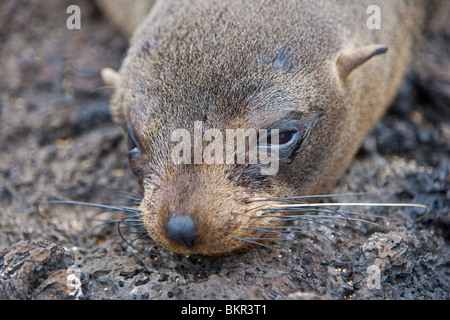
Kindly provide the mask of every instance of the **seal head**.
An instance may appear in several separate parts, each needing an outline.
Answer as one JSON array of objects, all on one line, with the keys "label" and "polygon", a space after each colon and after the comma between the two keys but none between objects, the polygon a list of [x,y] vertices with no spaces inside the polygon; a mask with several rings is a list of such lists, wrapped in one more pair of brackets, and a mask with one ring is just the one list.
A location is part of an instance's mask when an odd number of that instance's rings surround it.
[{"label": "seal head", "polygon": [[[408,66],[414,41],[413,32],[399,22],[399,4],[378,3],[386,13],[383,21],[386,26],[398,28],[398,33],[378,32],[360,26],[367,18],[366,9],[373,1],[349,2],[341,5],[328,1],[226,1],[212,3],[199,1],[159,1],[133,37],[130,48],[119,74],[107,69],[104,74],[107,81],[116,88],[111,107],[113,117],[127,132],[131,168],[143,186],[144,198],[140,206],[147,231],[157,243],[176,253],[216,256],[247,249],[251,246],[278,237],[273,227],[280,224],[270,209],[278,198],[315,194],[331,188],[346,168],[364,137],[378,120],[394,97]],[[261,162],[264,154],[277,154],[277,161]],[[401,4],[401,9],[413,13],[420,12],[411,5]],[[245,149],[237,149],[240,133],[245,137]],[[257,150],[257,162],[252,162],[250,150]],[[401,39],[402,47],[395,45]]]}]

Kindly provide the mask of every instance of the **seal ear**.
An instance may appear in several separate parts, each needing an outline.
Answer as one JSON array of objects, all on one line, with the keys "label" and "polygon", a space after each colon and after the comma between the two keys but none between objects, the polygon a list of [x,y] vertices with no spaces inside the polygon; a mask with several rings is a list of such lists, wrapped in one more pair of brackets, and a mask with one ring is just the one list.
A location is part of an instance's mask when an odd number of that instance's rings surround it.
[{"label": "seal ear", "polygon": [[354,70],[369,60],[373,57],[387,52],[387,46],[380,44],[373,44],[352,51],[348,53],[343,54],[338,58],[336,63],[339,75],[341,80],[345,80],[352,72]]},{"label": "seal ear", "polygon": [[101,71],[101,75],[102,79],[106,86],[110,88],[113,92],[118,87],[119,83],[119,73],[116,71],[110,68],[103,68]]}]

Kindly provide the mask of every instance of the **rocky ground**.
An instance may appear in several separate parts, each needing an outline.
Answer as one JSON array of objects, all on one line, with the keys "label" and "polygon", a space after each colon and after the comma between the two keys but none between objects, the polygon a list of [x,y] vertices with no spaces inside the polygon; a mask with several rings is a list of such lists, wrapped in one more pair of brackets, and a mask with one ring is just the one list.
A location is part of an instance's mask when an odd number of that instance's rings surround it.
[{"label": "rocky ground", "polygon": [[70,1],[82,8],[81,30],[68,30],[66,26],[68,2],[57,0],[35,1],[7,0],[0,3],[0,166],[0,298],[7,299],[449,299],[450,285],[449,239],[450,216],[450,22],[433,38],[415,65],[391,110],[368,138],[351,166],[336,188],[335,193],[370,192],[363,196],[347,197],[345,201],[422,203],[430,207],[430,213],[418,222],[412,221],[424,211],[405,208],[361,208],[357,210],[396,220],[378,219],[382,227],[355,222],[355,231],[347,225],[339,228],[350,236],[315,227],[317,232],[327,232],[329,241],[322,237],[283,238],[268,249],[262,248],[224,258],[210,259],[175,255],[150,243],[132,247],[122,240],[114,224],[104,224],[101,220],[114,219],[116,214],[92,207],[51,205],[45,203],[57,197],[102,204],[125,201],[125,195],[118,191],[139,192],[139,186],[128,168],[125,146],[120,131],[112,122],[108,112],[109,91],[104,89],[99,74],[102,67],[118,68],[128,42],[101,14],[92,1]]}]

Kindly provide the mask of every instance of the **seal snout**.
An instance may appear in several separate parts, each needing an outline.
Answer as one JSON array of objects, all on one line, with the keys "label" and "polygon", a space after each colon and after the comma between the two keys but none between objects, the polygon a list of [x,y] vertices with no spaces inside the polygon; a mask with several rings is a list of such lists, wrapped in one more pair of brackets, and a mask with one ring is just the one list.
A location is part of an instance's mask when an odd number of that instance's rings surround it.
[{"label": "seal snout", "polygon": [[166,229],[168,237],[172,240],[189,248],[192,248],[194,245],[194,240],[199,236],[196,232],[196,227],[194,222],[191,217],[187,216],[172,216],[166,225]]}]

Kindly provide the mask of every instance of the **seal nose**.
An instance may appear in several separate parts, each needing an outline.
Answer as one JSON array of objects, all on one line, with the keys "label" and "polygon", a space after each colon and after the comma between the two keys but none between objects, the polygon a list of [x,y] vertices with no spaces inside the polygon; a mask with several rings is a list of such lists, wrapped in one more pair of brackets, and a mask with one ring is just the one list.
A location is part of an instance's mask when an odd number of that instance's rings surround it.
[{"label": "seal nose", "polygon": [[193,220],[188,216],[172,216],[169,220],[166,226],[166,230],[169,238],[174,241],[184,245],[189,248],[193,247],[193,242],[198,236],[195,231],[195,224]]}]

